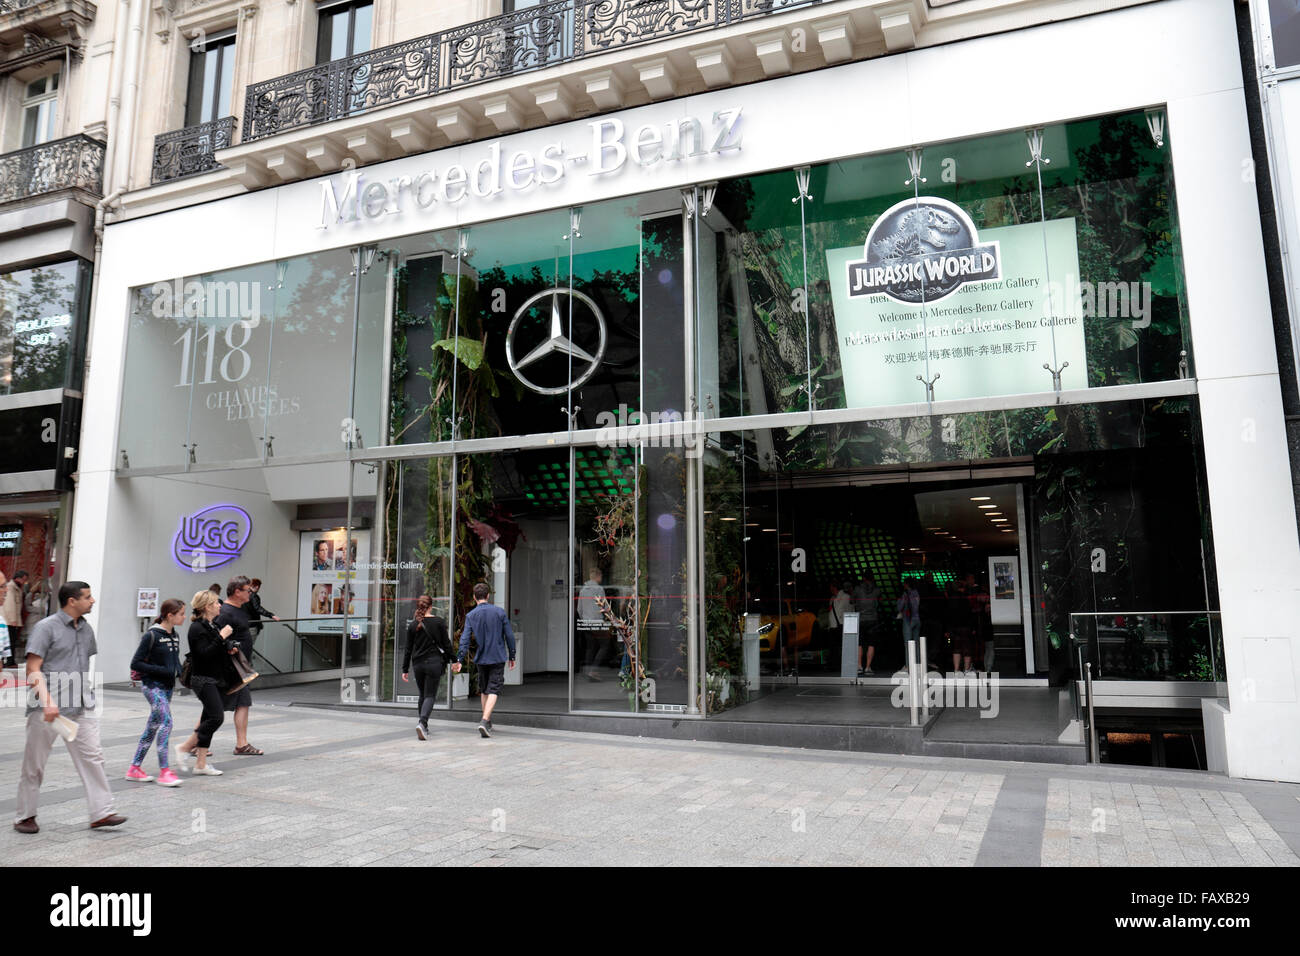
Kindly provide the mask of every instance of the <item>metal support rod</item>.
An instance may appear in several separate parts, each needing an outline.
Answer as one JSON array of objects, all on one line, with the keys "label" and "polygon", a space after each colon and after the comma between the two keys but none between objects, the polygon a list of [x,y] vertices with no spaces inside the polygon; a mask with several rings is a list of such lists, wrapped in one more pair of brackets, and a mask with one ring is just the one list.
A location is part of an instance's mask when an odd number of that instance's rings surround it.
[{"label": "metal support rod", "polygon": [[1100,763],[1095,717],[1093,685],[1092,679],[1091,662],[1085,664],[1085,682],[1087,698],[1087,705],[1089,732],[1090,754],[1089,758],[1091,763]]},{"label": "metal support rod", "polygon": [[917,663],[916,658],[917,648],[915,639],[909,639],[907,651],[908,661],[909,699],[910,709],[910,720],[911,726],[918,726],[917,678]]},{"label": "metal support rod", "polygon": [[922,684],[922,711],[924,719],[928,722],[930,715],[929,708],[928,689],[926,685],[928,678],[928,658],[927,639],[922,632],[919,636],[920,644],[920,672]]}]

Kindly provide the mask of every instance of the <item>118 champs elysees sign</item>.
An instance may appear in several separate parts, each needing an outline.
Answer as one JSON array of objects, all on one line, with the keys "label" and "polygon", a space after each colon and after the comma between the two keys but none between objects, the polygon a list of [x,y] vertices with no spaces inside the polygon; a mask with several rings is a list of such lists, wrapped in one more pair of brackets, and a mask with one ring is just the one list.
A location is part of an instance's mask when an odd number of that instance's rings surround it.
[{"label": "118 champs elysees sign", "polygon": [[903,201],[890,208],[877,219],[866,239],[863,259],[847,263],[849,297],[883,294],[900,303],[915,304],[940,300],[968,283],[1000,279],[1000,251],[998,242],[981,243],[972,220],[960,207],[942,199],[926,197]]}]

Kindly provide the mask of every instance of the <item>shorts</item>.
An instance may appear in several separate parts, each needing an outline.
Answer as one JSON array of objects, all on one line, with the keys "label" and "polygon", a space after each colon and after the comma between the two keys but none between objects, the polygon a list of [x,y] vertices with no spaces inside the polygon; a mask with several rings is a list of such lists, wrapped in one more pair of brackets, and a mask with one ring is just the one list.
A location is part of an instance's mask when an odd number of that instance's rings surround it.
[{"label": "shorts", "polygon": [[230,694],[223,694],[223,709],[228,712],[233,711],[240,707],[251,707],[252,700],[251,696],[251,692],[246,685],[234,693]]},{"label": "shorts", "polygon": [[878,641],[881,628],[878,622],[861,622],[858,637],[858,644],[862,647],[872,647],[876,645]]},{"label": "shorts", "polygon": [[500,694],[504,684],[505,661],[500,663],[478,665],[478,682],[481,694]]}]

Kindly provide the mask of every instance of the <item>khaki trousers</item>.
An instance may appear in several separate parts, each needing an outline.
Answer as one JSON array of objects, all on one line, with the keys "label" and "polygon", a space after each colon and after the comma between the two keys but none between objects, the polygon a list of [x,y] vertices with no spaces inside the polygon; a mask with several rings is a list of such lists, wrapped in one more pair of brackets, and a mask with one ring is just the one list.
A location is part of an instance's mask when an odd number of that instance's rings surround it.
[{"label": "khaki trousers", "polygon": [[[113,813],[113,798],[104,766],[98,718],[87,714],[77,718],[78,734],[67,746],[74,765],[85,787],[91,822],[99,820]],[[50,722],[44,722],[42,712],[38,710],[27,715],[26,742],[18,790],[15,822],[36,816],[45,766],[58,733]]]}]

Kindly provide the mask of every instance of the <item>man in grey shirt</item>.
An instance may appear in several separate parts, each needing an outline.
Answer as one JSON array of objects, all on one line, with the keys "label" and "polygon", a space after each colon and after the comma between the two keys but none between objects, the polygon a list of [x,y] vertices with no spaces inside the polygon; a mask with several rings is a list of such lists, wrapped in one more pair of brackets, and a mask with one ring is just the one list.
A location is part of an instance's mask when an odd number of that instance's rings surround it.
[{"label": "man in grey shirt", "polygon": [[59,588],[60,611],[40,621],[29,633],[27,644],[27,679],[30,690],[27,712],[26,743],[17,796],[14,830],[27,834],[39,833],[36,815],[44,768],[58,732],[53,721],[61,716],[76,723],[76,736],[67,742],[69,753],[85,788],[90,811],[91,828],[116,827],[127,819],[113,812],[113,799],[104,767],[92,675],[89,660],[98,650],[92,626],[83,619],[95,603],[88,583],[71,580]]}]

